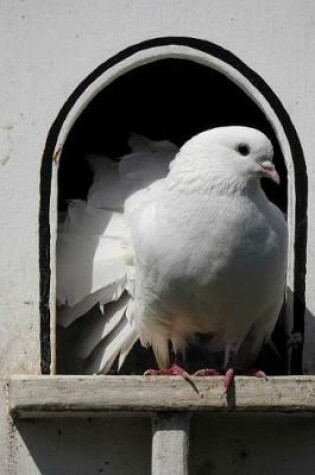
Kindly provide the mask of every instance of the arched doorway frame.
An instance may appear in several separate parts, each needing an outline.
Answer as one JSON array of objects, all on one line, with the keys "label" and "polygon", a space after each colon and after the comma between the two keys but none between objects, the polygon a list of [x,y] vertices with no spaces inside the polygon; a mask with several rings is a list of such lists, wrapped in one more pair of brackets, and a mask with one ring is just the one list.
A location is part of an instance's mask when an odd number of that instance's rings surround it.
[{"label": "arched doorway frame", "polygon": [[[232,53],[213,43],[198,39],[178,37],[166,37],[149,40],[127,48],[100,65],[81,82],[66,101],[51,127],[46,141],[41,170],[39,228],[40,232],[39,241],[41,342],[41,365],[43,374],[49,373],[52,359],[52,371],[54,371],[55,325],[55,241],[57,226],[57,167],[53,167],[53,162],[57,163],[65,140],[73,124],[84,109],[99,92],[120,76],[142,65],[169,58],[184,59],[199,63],[220,72],[242,89],[246,94],[262,111],[273,128],[283,154],[288,174],[288,203],[287,212],[289,227],[289,245],[287,285],[290,290],[287,301],[287,319],[290,332],[303,336],[304,328],[306,256],[307,224],[307,175],[303,152],[298,136],[291,120],[279,99],[262,78]],[[302,364],[302,344],[291,350],[290,371],[297,374],[301,372]]]}]

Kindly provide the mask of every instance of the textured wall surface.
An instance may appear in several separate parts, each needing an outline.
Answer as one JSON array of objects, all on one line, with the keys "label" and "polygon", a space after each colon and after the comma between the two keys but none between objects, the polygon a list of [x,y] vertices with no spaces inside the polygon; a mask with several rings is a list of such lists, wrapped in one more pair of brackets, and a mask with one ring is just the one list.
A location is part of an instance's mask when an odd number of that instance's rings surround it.
[{"label": "textured wall surface", "polygon": [[301,466],[303,474],[310,475],[314,472],[314,455],[312,446],[315,442],[314,423],[314,417],[290,415],[280,416],[269,415],[260,417],[248,414],[244,414],[236,416],[218,416],[197,418],[192,421],[190,469],[191,475],[230,475],[245,474],[269,475],[295,474]]},{"label": "textured wall surface", "polygon": [[[42,154],[50,126],[67,98],[78,84],[102,62],[126,47],[147,39],[164,36],[188,36],[209,40],[231,51],[262,77],[281,100],[295,126],[304,150],[309,179],[309,212],[308,267],[306,286],[307,308],[305,370],[312,372],[315,359],[315,294],[315,163],[313,151],[315,147],[314,121],[315,99],[314,27],[315,23],[315,7],[313,1],[231,0],[221,1],[157,0],[93,0],[66,0],[3,0],[0,6],[0,42],[1,48],[0,77],[0,170],[1,174],[0,253],[1,269],[0,318],[0,374],[3,379],[10,373],[39,373],[39,289],[38,244],[39,181]],[[102,422],[36,421],[20,422],[16,431],[6,419],[5,386],[0,395],[0,460],[6,460],[7,469],[0,467],[3,473],[36,474],[149,473],[148,425],[145,421]],[[295,459],[297,469],[305,454],[309,465],[315,458],[308,449],[315,435],[309,436],[309,421],[302,419],[295,424],[294,419],[280,443],[295,446],[297,431],[300,458]],[[196,458],[195,473],[199,475],[214,473],[237,473],[236,468],[218,470],[220,451],[211,460],[206,454],[205,438],[202,443],[196,442],[193,451]],[[268,435],[268,425],[260,432],[246,420],[239,439],[246,445],[251,430],[256,431],[257,438],[263,443]],[[263,473],[246,456],[242,454],[245,473]],[[264,473],[290,473],[285,461]],[[204,422],[196,432],[195,441],[212,428]],[[234,440],[228,448],[231,465],[237,440],[233,431]],[[220,424],[219,443],[223,454],[223,428]],[[259,445],[249,441],[254,451],[258,452]],[[231,422],[225,419],[224,426],[229,431]],[[111,472],[107,460],[116,468]]]}]

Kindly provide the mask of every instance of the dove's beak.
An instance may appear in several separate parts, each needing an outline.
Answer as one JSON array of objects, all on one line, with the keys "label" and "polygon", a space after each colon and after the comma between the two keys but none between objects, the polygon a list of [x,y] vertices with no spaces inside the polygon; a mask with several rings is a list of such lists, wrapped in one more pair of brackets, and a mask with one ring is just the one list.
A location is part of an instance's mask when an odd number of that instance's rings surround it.
[{"label": "dove's beak", "polygon": [[261,163],[260,164],[260,165],[263,171],[263,176],[270,179],[279,185],[280,183],[280,178],[273,163],[269,161],[265,161]]}]

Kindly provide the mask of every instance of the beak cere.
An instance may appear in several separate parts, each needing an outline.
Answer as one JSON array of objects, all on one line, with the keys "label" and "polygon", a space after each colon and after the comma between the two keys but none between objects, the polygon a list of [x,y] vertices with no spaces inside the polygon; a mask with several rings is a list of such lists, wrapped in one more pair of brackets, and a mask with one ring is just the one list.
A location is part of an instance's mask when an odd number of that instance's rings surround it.
[{"label": "beak cere", "polygon": [[279,185],[280,183],[280,178],[273,163],[269,161],[265,161],[260,164],[261,167],[263,172],[263,176],[270,179]]}]

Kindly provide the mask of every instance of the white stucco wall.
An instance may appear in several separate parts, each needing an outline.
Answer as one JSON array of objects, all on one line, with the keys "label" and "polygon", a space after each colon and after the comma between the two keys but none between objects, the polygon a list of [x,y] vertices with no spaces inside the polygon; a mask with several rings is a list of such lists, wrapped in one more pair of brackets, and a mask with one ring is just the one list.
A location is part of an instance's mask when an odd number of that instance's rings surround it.
[{"label": "white stucco wall", "polygon": [[[128,46],[151,38],[165,36],[189,36],[209,40],[231,51],[262,77],[278,96],[289,113],[302,143],[307,164],[310,187],[309,194],[309,220],[307,298],[310,327],[314,327],[315,301],[315,163],[313,152],[315,148],[314,120],[315,102],[315,73],[314,50],[315,4],[309,0],[296,1],[292,0],[225,0],[200,0],[193,2],[186,0],[92,0],[3,0],[0,5],[0,43],[1,47],[0,76],[0,161],[1,183],[0,243],[1,281],[0,304],[0,373],[4,378],[7,373],[39,373],[39,306],[38,235],[39,173],[44,145],[50,126],[65,101],[79,82],[106,59]],[[5,398],[3,394],[0,406],[0,460],[8,460],[8,473],[30,474],[34,473],[70,473],[71,460],[64,457],[59,472],[39,466],[36,459],[37,436],[32,439],[34,453],[29,448],[25,437],[11,437],[5,414]],[[56,438],[49,429],[45,435],[52,454],[59,452]],[[315,352],[306,326],[309,361],[315,360]],[[23,431],[27,433],[36,430],[25,425]],[[129,473],[127,465],[117,473]],[[144,464],[138,473],[145,473]],[[96,466],[89,473],[97,473]],[[40,428],[38,438],[43,437]],[[6,456],[6,444],[10,448]],[[95,429],[102,434],[102,428]]]}]

